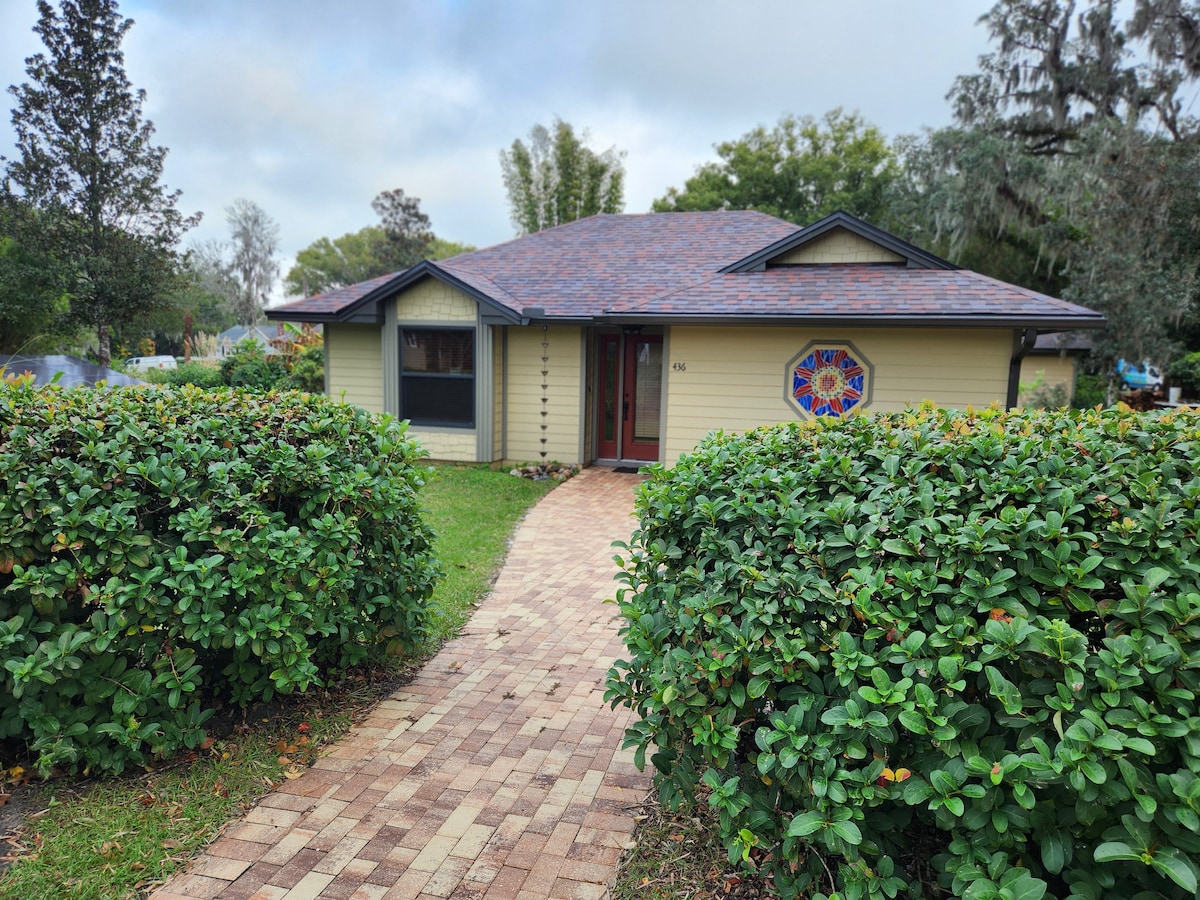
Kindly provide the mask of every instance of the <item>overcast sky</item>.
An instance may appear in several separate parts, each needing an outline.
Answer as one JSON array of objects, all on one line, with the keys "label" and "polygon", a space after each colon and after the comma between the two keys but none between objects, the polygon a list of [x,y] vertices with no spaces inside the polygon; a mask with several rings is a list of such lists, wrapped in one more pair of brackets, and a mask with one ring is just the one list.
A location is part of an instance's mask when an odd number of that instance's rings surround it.
[{"label": "overcast sky", "polygon": [[[626,212],[643,212],[671,186],[681,186],[699,164],[716,157],[712,146],[790,113],[819,116],[835,106],[857,111],[892,137],[950,123],[947,93],[955,76],[971,71],[987,46],[985,30],[975,23],[991,0],[521,0],[123,0],[120,12],[136,20],[124,43],[127,71],[135,87],[147,91],[145,114],[155,123],[157,141],[169,149],[164,182],[183,191],[181,211],[205,214],[186,242],[226,236],[225,207],[241,196],[260,204],[281,225],[281,262],[285,272],[298,250],[322,236],[335,237],[378,221],[369,204],[379,191],[399,187],[419,199],[438,236],[483,247],[513,237],[498,161],[499,151],[556,115],[590,133],[593,148],[626,150]],[[24,59],[43,48],[31,29],[37,20],[36,0],[0,0],[0,85],[26,81]],[[7,113],[0,120],[0,155],[13,155],[13,136]]]}]

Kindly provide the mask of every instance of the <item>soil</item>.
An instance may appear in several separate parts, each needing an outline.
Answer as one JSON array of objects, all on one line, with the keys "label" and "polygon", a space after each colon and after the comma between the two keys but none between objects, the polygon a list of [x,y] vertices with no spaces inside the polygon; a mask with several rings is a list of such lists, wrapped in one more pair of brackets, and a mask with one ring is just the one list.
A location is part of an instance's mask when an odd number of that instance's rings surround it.
[{"label": "soil", "polygon": [[25,783],[0,787],[0,873],[27,850],[21,840],[21,833],[28,817],[42,809],[41,789],[39,785]]}]

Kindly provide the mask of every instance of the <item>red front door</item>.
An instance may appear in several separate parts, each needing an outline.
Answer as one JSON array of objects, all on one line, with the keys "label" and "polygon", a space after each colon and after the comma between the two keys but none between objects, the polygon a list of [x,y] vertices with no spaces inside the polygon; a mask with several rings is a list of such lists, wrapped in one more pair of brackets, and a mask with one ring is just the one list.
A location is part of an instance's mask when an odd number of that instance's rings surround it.
[{"label": "red front door", "polygon": [[658,335],[601,335],[599,351],[598,432],[598,457],[606,459],[658,461],[661,423],[662,353],[662,337]]}]

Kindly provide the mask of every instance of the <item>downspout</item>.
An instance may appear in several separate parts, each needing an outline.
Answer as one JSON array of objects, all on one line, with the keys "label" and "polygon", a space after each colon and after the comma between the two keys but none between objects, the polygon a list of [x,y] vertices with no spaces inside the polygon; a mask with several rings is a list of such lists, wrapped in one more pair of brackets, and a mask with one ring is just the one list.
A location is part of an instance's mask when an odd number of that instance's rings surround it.
[{"label": "downspout", "polygon": [[1014,351],[1010,363],[1006,402],[1006,409],[1012,409],[1018,405],[1021,362],[1034,347],[1039,333],[1036,328],[1028,327],[1022,332],[1014,333]]}]

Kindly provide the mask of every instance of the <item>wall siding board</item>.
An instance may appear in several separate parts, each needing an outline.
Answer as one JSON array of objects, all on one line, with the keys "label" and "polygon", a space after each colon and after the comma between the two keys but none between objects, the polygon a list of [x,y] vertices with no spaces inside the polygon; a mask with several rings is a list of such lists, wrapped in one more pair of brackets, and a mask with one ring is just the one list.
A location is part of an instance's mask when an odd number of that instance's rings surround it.
[{"label": "wall siding board", "polygon": [[[945,407],[981,406],[1005,402],[1013,336],[1010,329],[833,329],[673,326],[670,333],[668,372],[669,417],[664,460],[669,466],[713,429],[740,430],[801,418],[785,397],[787,364],[811,341],[850,342],[874,365],[872,402],[864,411],[897,411],[928,398]],[[676,362],[686,365],[683,371],[674,370]]]},{"label": "wall siding board", "polygon": [[542,410],[546,410],[546,460],[567,463],[584,462],[579,458],[581,426],[580,417],[582,389],[581,376],[583,369],[581,329],[577,327],[552,327],[547,330],[548,348],[547,404],[542,403],[543,332],[540,327],[509,327],[507,354],[508,391],[506,420],[507,456],[511,462],[541,462]]},{"label": "wall siding board", "polygon": [[377,325],[331,324],[325,325],[324,334],[329,397],[361,406],[373,412],[384,411],[382,350],[380,329]]},{"label": "wall siding board", "polygon": [[[1066,401],[1069,403],[1073,394],[1077,359],[1073,356],[1047,355],[1029,355],[1022,360],[1020,378],[1020,384],[1033,386],[1040,378],[1043,387],[1050,388],[1061,385],[1066,387]],[[1018,405],[1024,405],[1029,391],[1023,391],[1020,397]]]}]

